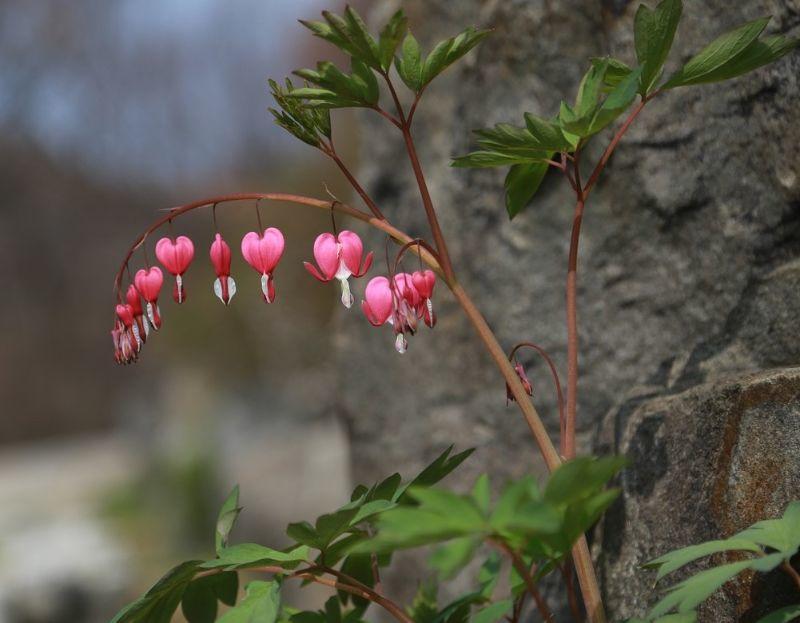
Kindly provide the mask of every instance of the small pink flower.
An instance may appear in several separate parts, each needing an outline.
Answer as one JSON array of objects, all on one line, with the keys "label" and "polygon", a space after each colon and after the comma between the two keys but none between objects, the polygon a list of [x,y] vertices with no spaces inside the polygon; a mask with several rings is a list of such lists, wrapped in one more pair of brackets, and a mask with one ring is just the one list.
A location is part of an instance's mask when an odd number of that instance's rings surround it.
[{"label": "small pink flower", "polygon": [[144,312],[142,307],[141,300],[138,290],[134,284],[130,284],[126,293],[126,300],[132,311],[135,323],[134,327],[134,331],[137,341],[145,342],[149,334],[149,323],[144,320]]},{"label": "small pink flower", "polygon": [[210,248],[210,256],[217,278],[214,282],[213,288],[216,295],[226,306],[236,293],[236,283],[230,275],[231,255],[231,251],[229,246],[218,232]]},{"label": "small pink flower", "polygon": [[305,267],[311,275],[320,281],[326,283],[335,278],[340,281],[342,292],[341,302],[347,308],[351,308],[354,298],[349,287],[348,280],[350,276],[358,278],[366,274],[372,264],[373,256],[372,252],[368,253],[362,265],[363,245],[359,236],[353,232],[345,230],[341,232],[336,236],[330,233],[320,234],[315,240],[313,252],[318,268],[309,262],[304,262]]},{"label": "small pink flower", "polygon": [[[527,376],[524,368],[520,362],[515,361],[513,366],[522,384],[524,389],[529,396],[533,396],[533,390],[532,385]],[[507,404],[510,402],[515,402],[516,400],[511,391],[510,385],[506,384],[507,396]]]},{"label": "small pink flower", "polygon": [[160,291],[163,284],[163,275],[161,271],[158,267],[152,267],[148,269],[141,269],[137,271],[134,277],[134,283],[136,288],[146,302],[146,315],[152,327],[157,331],[161,326],[161,320],[160,313],[157,302]]},{"label": "small pink flower", "polygon": [[194,256],[194,247],[192,242],[187,236],[179,236],[174,240],[167,237],[162,238],[157,242],[155,250],[156,256],[160,262],[176,279],[173,295],[174,300],[179,304],[185,301],[186,296],[182,280],[182,276],[186,271]]},{"label": "small pink flower", "polygon": [[133,332],[134,322],[133,311],[130,305],[118,304],[115,309],[117,319],[115,323],[115,327],[112,331],[112,336],[115,342],[115,356],[120,363],[127,363],[135,359],[142,343],[136,339]]},{"label": "small pink flower", "polygon": [[417,271],[412,274],[412,283],[422,299],[422,316],[426,325],[431,328],[435,327],[436,321],[436,316],[433,308],[432,297],[437,275],[431,270],[427,269],[422,271]]},{"label": "small pink flower", "polygon": [[272,274],[282,256],[285,244],[283,234],[277,228],[268,228],[261,234],[254,232],[249,232],[242,238],[241,249],[243,257],[255,270],[261,274],[261,288],[264,299],[268,304],[275,300],[275,291]]},{"label": "small pink flower", "polygon": [[374,326],[380,326],[388,322],[394,310],[394,296],[390,284],[389,279],[383,276],[378,276],[370,280],[365,289],[365,300],[362,301],[362,309],[369,322]]}]

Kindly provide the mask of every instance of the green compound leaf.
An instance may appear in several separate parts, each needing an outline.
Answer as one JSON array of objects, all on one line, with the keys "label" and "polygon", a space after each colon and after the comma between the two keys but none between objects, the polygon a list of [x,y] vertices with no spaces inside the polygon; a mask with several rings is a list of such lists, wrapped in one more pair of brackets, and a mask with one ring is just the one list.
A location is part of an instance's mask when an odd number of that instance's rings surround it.
[{"label": "green compound leaf", "polygon": [[530,204],[545,178],[550,166],[547,162],[534,162],[525,164],[516,164],[511,166],[504,182],[506,208],[510,219],[512,219]]},{"label": "green compound leaf", "polygon": [[800,605],[794,605],[783,608],[768,615],[760,619],[757,623],[788,623],[797,619],[800,615]]},{"label": "green compound leaf", "polygon": [[253,581],[246,586],[246,594],[241,603],[227,612],[219,619],[219,623],[276,623],[281,609],[280,600],[280,585],[278,581]]},{"label": "green compound leaf", "polygon": [[[331,43],[347,54],[359,60],[375,70],[382,70],[382,62],[381,48],[370,34],[362,18],[352,7],[348,6],[343,17],[327,11],[322,12],[325,22],[311,22],[300,20],[301,24],[307,27],[317,36]],[[384,30],[390,38],[394,30],[401,26],[396,14]],[[392,41],[386,40],[383,45],[390,45]]]},{"label": "green compound leaf", "polygon": [[308,560],[309,552],[309,547],[305,545],[297,546],[287,551],[280,551],[252,543],[243,543],[224,548],[219,553],[216,559],[203,562],[198,566],[203,569],[213,569],[220,568],[228,570],[241,569],[267,565],[276,565],[288,569],[293,569],[299,564]]},{"label": "green compound leaf", "polygon": [[227,545],[229,535],[242,509],[239,504],[239,486],[236,485],[225,500],[219,512],[215,533],[215,549],[218,552]]},{"label": "green compound leaf", "polygon": [[720,71],[724,76],[723,68],[726,64],[735,62],[738,56],[757,40],[769,21],[769,16],[746,23],[734,30],[720,36],[695,56],[680,70],[668,80],[662,88],[667,89],[721,79],[712,77]]},{"label": "green compound leaf", "polygon": [[638,61],[642,68],[640,79],[639,92],[643,95],[647,95],[653,88],[655,82],[659,77],[672,45],[675,33],[682,14],[682,0],[662,0],[653,11],[642,4],[635,15],[635,47]]},{"label": "green compound leaf", "polygon": [[354,56],[351,60],[351,74],[344,73],[332,63],[326,61],[318,63],[316,70],[302,69],[294,71],[294,74],[319,87],[315,88],[308,87],[295,89],[287,93],[285,97],[304,99],[307,106],[325,108],[358,107],[370,107],[376,104],[379,98],[379,88],[376,77],[370,68]]}]

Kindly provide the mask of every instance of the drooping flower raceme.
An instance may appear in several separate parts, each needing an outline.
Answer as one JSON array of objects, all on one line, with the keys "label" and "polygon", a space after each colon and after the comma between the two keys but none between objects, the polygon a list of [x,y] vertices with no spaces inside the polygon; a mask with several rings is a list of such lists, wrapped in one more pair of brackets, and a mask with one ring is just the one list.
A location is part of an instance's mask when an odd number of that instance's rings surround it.
[{"label": "drooping flower raceme", "polygon": [[432,304],[428,304],[432,295],[435,274],[432,281],[423,275],[424,280],[423,289],[428,297],[423,297],[414,285],[414,276],[407,273],[397,273],[392,280],[382,276],[371,279],[365,290],[365,299],[362,303],[362,309],[369,322],[375,326],[380,326],[387,323],[393,326],[395,337],[395,349],[402,354],[407,350],[408,342],[405,334],[415,335],[419,318],[425,318],[428,325],[432,327],[436,320],[429,322],[427,318],[432,318]]},{"label": "drooping flower raceme", "polygon": [[320,281],[326,283],[335,278],[340,282],[342,292],[341,301],[346,308],[351,308],[354,298],[350,290],[348,279],[352,276],[358,278],[364,275],[371,266],[373,258],[373,252],[368,253],[362,265],[363,245],[359,236],[353,232],[345,230],[336,235],[327,232],[319,235],[314,242],[313,252],[317,267],[309,262],[304,262],[305,267],[311,275]]},{"label": "drooping flower raceme", "polygon": [[242,238],[241,249],[243,257],[255,270],[261,274],[261,287],[264,301],[271,304],[275,298],[275,291],[272,274],[276,267],[284,251],[284,238],[280,230],[271,227],[264,230],[262,234],[255,232],[249,232]]},{"label": "drooping flower raceme", "polygon": [[217,233],[214,240],[211,245],[209,253],[217,278],[214,282],[213,287],[214,292],[219,299],[226,305],[228,305],[236,292],[236,284],[234,280],[230,275],[231,255],[231,251],[229,246],[224,240],[221,235]]},{"label": "drooping flower raceme", "polygon": [[134,284],[136,288],[146,302],[146,315],[153,329],[158,330],[161,326],[161,319],[158,304],[158,298],[163,282],[163,272],[157,267],[152,267],[147,269],[141,269],[137,271],[134,277]]},{"label": "drooping flower raceme", "polygon": [[191,240],[185,236],[179,236],[174,240],[167,237],[161,238],[157,243],[155,249],[156,256],[165,269],[175,277],[176,281],[173,292],[173,299],[180,304],[185,301],[186,297],[182,278],[194,256],[194,246]]}]

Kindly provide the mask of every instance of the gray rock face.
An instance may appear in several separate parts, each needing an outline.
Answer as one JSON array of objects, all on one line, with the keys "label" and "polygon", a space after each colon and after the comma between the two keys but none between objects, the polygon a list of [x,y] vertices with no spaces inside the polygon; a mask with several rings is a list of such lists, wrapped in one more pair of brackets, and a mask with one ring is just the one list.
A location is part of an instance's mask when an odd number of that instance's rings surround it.
[{"label": "gray rock face", "polygon": [[[770,67],[730,83],[676,90],[654,100],[632,128],[591,198],[584,221],[579,278],[581,353],[579,428],[582,451],[595,451],[598,427],[627,429],[629,397],[647,386],[653,400],[701,385],[708,392],[722,391],[715,380],[799,363],[797,258],[800,254],[800,126],[800,55],[795,54]],[[446,73],[427,91],[416,118],[414,132],[459,277],[505,345],[528,339],[544,346],[565,372],[564,283],[573,200],[564,180],[552,174],[529,209],[510,224],[505,216],[501,171],[450,170],[447,158],[470,150],[470,130],[502,121],[520,123],[523,111],[552,115],[561,99],[572,99],[589,57],[610,54],[632,62],[632,22],[637,3],[586,0],[462,2],[404,2],[415,34],[427,46],[469,24],[492,26],[496,32],[467,59]],[[393,352],[391,333],[348,319],[340,334],[341,411],[350,429],[357,480],[372,480],[397,468],[410,473],[450,442],[478,449],[460,472],[464,483],[486,469],[499,479],[522,474],[540,465],[525,425],[513,406],[505,408],[503,382],[457,307],[442,288],[436,297],[440,321],[434,331],[422,330],[403,357]],[[705,538],[774,512],[797,488],[798,453],[787,452],[792,440],[775,433],[787,412],[766,406],[747,434],[748,444],[775,444],[790,464],[762,485],[774,493],[775,506],[763,507],[736,495],[755,463],[737,463],[726,524],[709,524],[700,512],[683,514],[678,491],[652,499],[663,511],[664,530],[651,546],[660,553],[685,543],[677,528],[688,539]],[[360,175],[389,219],[412,235],[428,236],[423,210],[397,133],[376,115],[366,116]],[[685,14],[667,71],[725,30],[766,13],[774,14],[769,31],[792,33],[800,22],[800,1],[784,0],[737,2],[686,0]],[[603,575],[615,612],[622,612],[623,589],[640,559],[622,549]],[[546,367],[531,358],[528,369],[536,389],[536,404],[552,431],[558,432],[556,404]],[[703,489],[706,465],[694,452],[686,461],[666,464],[658,482],[685,481]],[[604,534],[621,530],[637,553],[647,535],[607,522]],[[655,489],[655,476],[636,462],[626,478]],[[378,2],[371,11],[374,22],[384,19],[396,3]],[[594,162],[608,139],[604,134],[585,157]],[[709,436],[705,453],[716,453],[724,437]],[[644,453],[646,440],[636,439],[624,450]],[[644,591],[631,608],[648,600]]]}]

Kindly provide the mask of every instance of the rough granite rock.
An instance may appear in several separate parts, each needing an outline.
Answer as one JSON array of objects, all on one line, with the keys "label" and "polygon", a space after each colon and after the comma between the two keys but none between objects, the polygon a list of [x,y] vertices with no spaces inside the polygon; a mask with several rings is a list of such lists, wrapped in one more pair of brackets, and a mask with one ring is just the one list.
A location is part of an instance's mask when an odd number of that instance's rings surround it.
[{"label": "rough granite rock", "polygon": [[[800,82],[800,54],[794,54],[770,67],[726,84],[675,90],[653,101],[631,130],[590,200],[584,221],[579,278],[581,353],[579,425],[581,451],[595,451],[595,434],[605,415],[625,431],[630,410],[620,409],[641,386],[653,387],[652,400],[721,378],[799,363],[797,258],[800,254]],[[470,24],[494,27],[495,33],[427,91],[415,119],[415,137],[459,277],[507,347],[524,338],[542,344],[565,370],[564,288],[572,199],[564,181],[552,174],[529,209],[512,223],[505,216],[502,191],[503,171],[450,170],[447,159],[470,150],[472,129],[503,121],[520,122],[523,111],[552,115],[561,99],[572,98],[590,57],[611,54],[632,62],[632,22],[637,3],[622,0],[498,1],[404,1],[415,34],[426,46]],[[505,408],[502,381],[458,308],[441,288],[436,298],[440,322],[434,331],[422,330],[403,357],[393,351],[391,333],[348,320],[338,340],[342,394],[338,403],[352,437],[355,479],[368,481],[397,469],[410,473],[450,442],[478,449],[461,470],[462,483],[487,470],[498,480],[541,467],[525,425],[514,406]],[[360,176],[389,217],[413,235],[428,235],[419,197],[398,134],[375,114],[365,115]],[[800,21],[800,0],[738,2],[688,0],[668,71],[723,31],[762,14],[773,14],[768,32],[796,32]],[[747,432],[753,443],[774,443],[790,464],[769,486],[797,493],[799,454],[788,452],[791,439],[773,435],[786,412],[766,410],[760,418],[764,428]],[[546,369],[533,358],[528,361],[537,405],[551,430],[558,430],[554,396]],[[665,495],[652,502],[663,505],[663,523],[695,527],[682,535],[715,536],[703,517],[678,513],[680,500]],[[623,552],[603,573],[608,595],[619,595],[638,561]],[[664,481],[679,479],[701,486],[703,463],[693,454],[686,462],[665,464]],[[728,528],[776,511],[744,496],[730,510]],[[662,540],[651,545],[660,552],[685,543],[665,525]],[[382,0],[371,5],[372,22],[384,20],[398,3]],[[585,160],[594,161],[608,138],[599,137]],[[745,461],[735,471],[741,481],[754,476]],[[634,465],[627,479],[648,478]],[[607,523],[605,533],[624,529]]]}]

